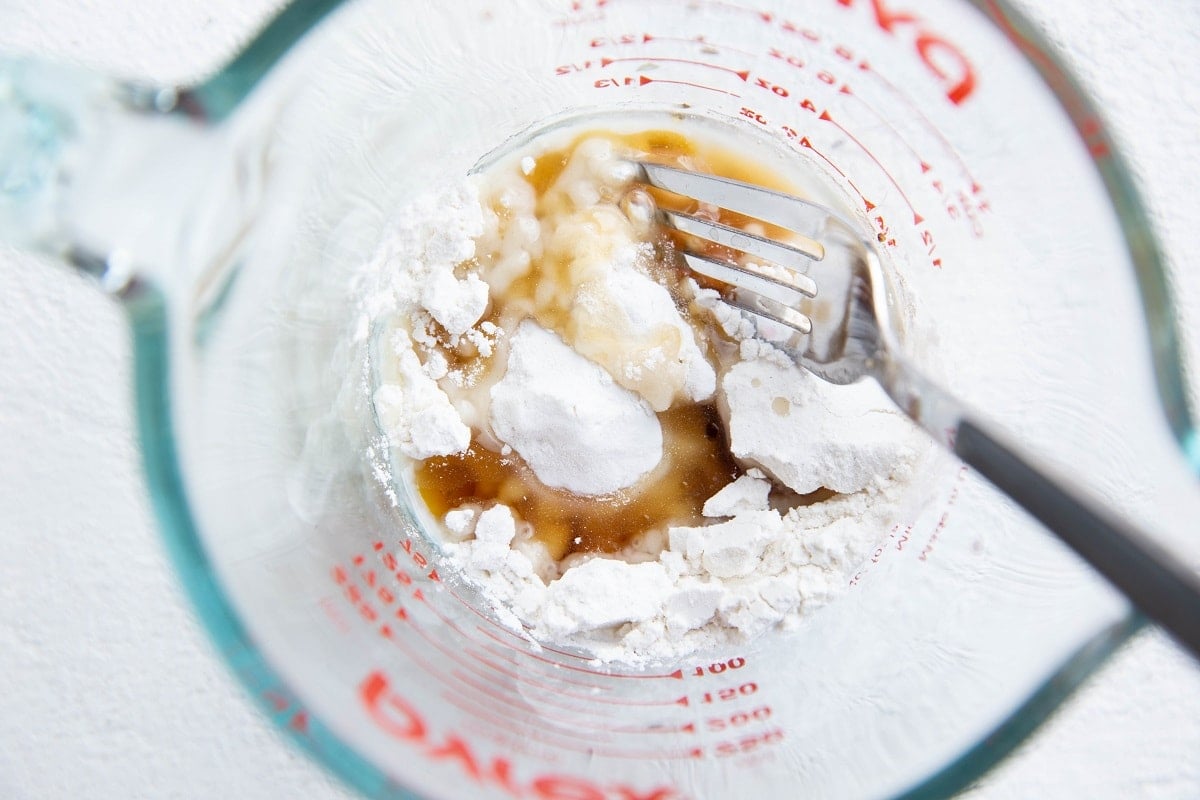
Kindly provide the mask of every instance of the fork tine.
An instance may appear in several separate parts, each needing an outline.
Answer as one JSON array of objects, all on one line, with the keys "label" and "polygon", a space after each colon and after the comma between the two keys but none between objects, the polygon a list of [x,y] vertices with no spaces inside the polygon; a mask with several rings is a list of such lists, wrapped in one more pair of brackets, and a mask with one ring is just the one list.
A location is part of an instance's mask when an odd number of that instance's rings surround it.
[{"label": "fork tine", "polygon": [[723,298],[724,303],[754,315],[768,319],[793,329],[803,334],[809,334],[812,330],[812,323],[809,317],[797,310],[770,298],[751,291],[745,291],[745,297],[741,296],[744,290],[740,290],[731,298]]},{"label": "fork tine", "polygon": [[637,162],[643,170],[650,185],[683,196],[688,197],[779,226],[817,241],[830,220],[836,218],[827,208],[792,196],[761,187],[717,176],[698,173],[646,162]]},{"label": "fork tine", "polygon": [[[660,209],[660,213],[679,231],[787,268],[801,276],[806,274],[814,261],[824,257],[823,247],[820,253],[815,253],[790,244],[786,244],[719,223],[699,218],[691,215]],[[815,295],[816,287],[813,282],[811,292]]]},{"label": "fork tine", "polygon": [[[696,253],[683,252],[683,257],[689,269],[718,281],[754,291],[752,284],[755,280],[766,282],[809,297],[817,297],[817,285],[810,277],[793,273],[786,277],[775,274],[757,265],[751,264],[744,265],[720,260]],[[747,282],[742,276],[750,276],[751,281]]]}]

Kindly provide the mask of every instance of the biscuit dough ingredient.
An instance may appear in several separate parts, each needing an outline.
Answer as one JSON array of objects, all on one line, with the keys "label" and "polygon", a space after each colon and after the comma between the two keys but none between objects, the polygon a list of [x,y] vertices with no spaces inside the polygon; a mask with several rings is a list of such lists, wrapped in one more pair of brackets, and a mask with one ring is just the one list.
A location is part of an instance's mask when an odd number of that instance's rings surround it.
[{"label": "biscuit dough ingredient", "polygon": [[[393,482],[447,481],[452,473],[466,490],[437,515],[446,559],[462,579],[476,587],[495,616],[537,640],[628,663],[662,661],[740,643],[773,627],[794,624],[845,589],[850,576],[896,521],[907,485],[928,445],[873,382],[838,387],[819,380],[755,335],[754,324],[722,303],[717,292],[674,269],[671,250],[636,188],[628,158],[653,156],[704,170],[708,160],[728,165],[739,160],[696,134],[652,130],[629,135],[595,130],[556,133],[406,208],[372,267],[384,280],[368,307],[381,361],[373,402],[380,425],[413,474],[392,475]],[[638,528],[605,551],[580,517],[614,509],[628,514],[602,518]],[[761,165],[745,165],[750,180],[771,181]],[[707,483],[683,471],[703,468]]]}]

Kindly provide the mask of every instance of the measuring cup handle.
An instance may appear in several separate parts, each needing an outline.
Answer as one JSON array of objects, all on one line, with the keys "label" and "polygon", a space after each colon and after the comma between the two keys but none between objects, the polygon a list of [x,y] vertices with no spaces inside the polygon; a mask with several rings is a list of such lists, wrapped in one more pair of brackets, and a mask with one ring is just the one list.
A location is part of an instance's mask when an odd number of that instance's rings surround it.
[{"label": "measuring cup handle", "polygon": [[0,59],[0,239],[17,247],[59,256],[65,245],[61,221],[62,207],[74,175],[80,168],[80,146],[93,126],[97,103],[109,93],[112,87],[99,77],[82,70],[27,61]]},{"label": "measuring cup handle", "polygon": [[1182,567],[1179,561],[1131,526],[1085,501],[1061,481],[1034,467],[1012,449],[971,421],[962,419],[955,434],[953,449],[956,455],[978,471],[998,488],[1022,506],[1117,588],[1147,617],[1161,626],[1200,660],[1200,579]]},{"label": "measuring cup handle", "polygon": [[216,151],[199,145],[214,138],[197,120],[172,112],[178,100],[174,89],[131,84],[73,67],[0,57],[0,242],[62,260],[98,278],[105,289],[119,295],[134,282],[135,272],[173,268],[173,251],[198,187],[210,174]]}]

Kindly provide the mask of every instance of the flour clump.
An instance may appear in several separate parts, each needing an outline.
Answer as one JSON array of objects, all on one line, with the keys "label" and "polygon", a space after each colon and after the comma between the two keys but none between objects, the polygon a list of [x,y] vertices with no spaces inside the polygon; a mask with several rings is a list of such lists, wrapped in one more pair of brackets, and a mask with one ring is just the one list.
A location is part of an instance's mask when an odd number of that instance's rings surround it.
[{"label": "flour clump", "polygon": [[646,401],[619,385],[602,368],[577,353],[550,332],[527,319],[511,339],[506,374],[490,391],[492,428],[501,441],[513,448],[529,465],[540,480],[548,486],[587,495],[608,494],[630,486],[656,466],[661,458],[662,438],[660,425]]}]

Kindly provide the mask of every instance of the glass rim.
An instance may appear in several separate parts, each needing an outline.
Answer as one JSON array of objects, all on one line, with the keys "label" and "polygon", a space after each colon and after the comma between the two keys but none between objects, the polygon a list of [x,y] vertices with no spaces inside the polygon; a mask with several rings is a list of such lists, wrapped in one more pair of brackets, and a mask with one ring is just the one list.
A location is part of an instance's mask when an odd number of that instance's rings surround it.
[{"label": "glass rim", "polygon": [[[171,415],[166,301],[155,287],[146,287],[127,303],[134,342],[135,385],[139,438],[154,511],[171,559],[195,611],[214,644],[245,689],[284,736],[345,783],[367,797],[395,800],[421,800],[421,796],[402,786],[367,761],[308,710],[261,653],[221,587],[190,510],[177,457]],[[1036,69],[1069,118],[1102,179],[1121,228],[1135,272],[1148,328],[1160,406],[1192,469],[1200,473],[1200,436],[1194,427],[1174,309],[1159,246],[1129,172],[1097,110],[1041,34],[1006,0],[965,0],[984,14]],[[1134,609],[1087,640],[993,728],[942,767],[898,795],[905,800],[949,798],[971,785],[1025,741],[1077,688],[1147,623]],[[347,0],[293,0],[265,25],[240,52],[206,80],[175,91],[176,102],[166,113],[182,114],[213,124],[230,117],[298,41]]]}]

